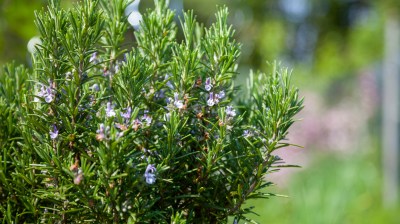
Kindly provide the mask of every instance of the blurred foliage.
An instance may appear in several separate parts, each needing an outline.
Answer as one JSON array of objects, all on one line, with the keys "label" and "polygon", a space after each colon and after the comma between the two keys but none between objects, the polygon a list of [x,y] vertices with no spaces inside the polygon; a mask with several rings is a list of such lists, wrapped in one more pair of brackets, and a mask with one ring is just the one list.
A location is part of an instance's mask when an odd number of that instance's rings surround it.
[{"label": "blurred foliage", "polygon": [[[22,63],[28,63],[27,43],[32,37],[38,35],[34,22],[34,11],[39,10],[46,6],[47,0],[0,0],[0,65],[11,60],[15,60]],[[71,5],[72,1],[62,1],[65,6]]]},{"label": "blurred foliage", "polygon": [[243,63],[256,67],[262,67],[267,66],[264,62],[278,57],[285,62],[306,68],[305,74],[310,74],[311,78],[320,77],[327,77],[328,81],[336,77],[350,74],[381,59],[382,53],[382,47],[383,41],[382,32],[384,8],[382,6],[386,1],[377,2],[364,0],[352,1],[332,0],[326,1],[300,0],[295,3],[283,0],[277,1],[247,1],[235,0],[231,1],[209,0],[213,4],[206,4],[195,1],[185,1],[186,7],[198,9],[198,13],[210,12],[210,8],[215,4],[226,4],[235,10],[232,17],[232,22],[237,25],[239,39],[242,40],[244,50]]},{"label": "blurred foliage", "polygon": [[[284,0],[275,1],[213,0],[194,1],[186,0],[170,0],[177,11],[183,9],[194,9],[198,19],[207,25],[211,23],[213,15],[211,12],[215,11],[215,5],[226,5],[233,10],[230,23],[233,23],[237,31],[236,35],[243,44],[243,54],[241,58],[241,63],[250,67],[263,68],[267,67],[266,61],[270,61],[278,58],[288,64],[295,65],[297,71],[304,74],[300,79],[313,79],[320,76],[328,82],[338,76],[346,76],[382,58],[383,30],[383,16],[385,11],[399,3],[389,0],[376,2],[367,0],[344,1],[340,0],[319,1],[313,0],[300,0],[290,8],[290,1]],[[30,38],[37,34],[33,22],[33,11],[42,8],[45,4],[46,0],[2,0],[0,15],[0,64],[15,58],[19,62],[27,62],[26,45]],[[141,8],[143,12],[146,7],[152,7],[151,1],[142,1]],[[62,2],[70,5],[71,0]]]},{"label": "blurred foliage", "polygon": [[44,4],[45,1],[39,0],[32,1],[24,0],[2,0],[0,3],[0,63],[3,63],[12,59],[14,59],[21,62],[26,60],[26,45],[28,41],[32,36],[36,35],[36,30],[33,22],[34,18],[34,10],[40,9]]},{"label": "blurred foliage", "polygon": [[400,209],[390,209],[386,210],[382,208],[381,195],[381,176],[377,165],[379,157],[375,152],[371,150],[358,155],[348,155],[344,158],[336,155],[325,155],[307,169],[295,175],[294,179],[287,185],[287,194],[291,196],[285,200],[274,198],[266,202],[256,201],[250,204],[256,207],[255,212],[262,215],[256,219],[262,223],[274,223],[279,224],[300,223],[304,224],[325,223],[337,224],[344,223],[360,224],[369,223],[398,223],[398,213]]}]

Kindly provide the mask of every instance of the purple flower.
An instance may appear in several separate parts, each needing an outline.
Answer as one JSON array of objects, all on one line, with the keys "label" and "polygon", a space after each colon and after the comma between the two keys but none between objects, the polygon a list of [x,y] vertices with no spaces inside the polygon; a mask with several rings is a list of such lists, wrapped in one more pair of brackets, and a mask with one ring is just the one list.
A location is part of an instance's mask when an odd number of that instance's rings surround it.
[{"label": "purple flower", "polygon": [[[168,88],[173,89],[174,89],[174,88],[173,84],[169,81],[167,81],[166,85],[167,85]],[[166,74],[164,78],[164,80],[168,80],[169,79],[170,75],[171,74]]]},{"label": "purple flower", "polygon": [[99,141],[101,141],[105,139],[106,137],[106,132],[105,127],[103,123],[101,123],[99,129],[95,132],[97,133],[96,138]]},{"label": "purple flower", "polygon": [[253,136],[253,133],[249,130],[244,130],[243,135],[243,137],[247,137],[245,138]]},{"label": "purple flower", "polygon": [[114,117],[116,114],[114,110],[112,104],[111,106],[111,102],[108,102],[107,105],[106,112],[106,116],[109,117]]},{"label": "purple flower", "polygon": [[79,170],[74,174],[74,184],[79,185],[82,181],[84,179],[83,172],[81,168],[77,169]]},{"label": "purple flower", "polygon": [[111,74],[111,73],[108,69],[104,69],[103,72],[103,76],[106,77],[110,76]]},{"label": "purple flower", "polygon": [[42,84],[40,90],[37,94],[37,96],[42,97],[44,97],[45,96],[47,91],[46,92],[46,87],[43,85]]},{"label": "purple flower", "polygon": [[48,103],[52,102],[53,101],[55,96],[52,89],[50,87],[48,88],[47,88],[45,97],[45,101]]},{"label": "purple flower", "polygon": [[166,84],[168,88],[173,89],[174,89],[174,88],[173,84],[169,81],[168,80]]},{"label": "purple flower", "polygon": [[53,124],[53,130],[50,130],[49,135],[50,133],[50,138],[52,139],[56,139],[58,135],[58,130],[56,126],[56,125]]},{"label": "purple flower", "polygon": [[174,100],[175,98],[174,103],[175,107],[177,107],[179,109],[183,108],[183,104],[181,100],[178,99],[179,95],[178,93],[174,93]]},{"label": "purple flower", "polygon": [[207,105],[211,107],[215,105],[214,94],[213,92],[210,92],[209,99],[207,101]]},{"label": "purple flower", "polygon": [[45,101],[48,103],[52,102],[54,100],[55,96],[54,90],[51,87],[52,83],[50,80],[50,84],[49,86],[41,85],[40,91],[37,94],[37,96],[45,98]]},{"label": "purple flower", "polygon": [[117,130],[116,138],[118,139],[122,137],[123,137],[124,133],[125,132],[118,132]]},{"label": "purple flower", "polygon": [[153,184],[156,182],[156,178],[155,175],[156,169],[154,165],[150,164],[149,164],[146,169],[144,176],[146,180],[146,183],[149,184]]},{"label": "purple flower", "polygon": [[164,117],[165,121],[170,121],[171,113],[167,112],[169,113],[166,113]]},{"label": "purple flower", "polygon": [[[39,92],[38,91],[37,96],[42,97],[44,97],[46,93],[46,90],[44,86],[42,85]],[[34,102],[39,102],[40,101],[39,98],[35,97],[34,100]]]},{"label": "purple flower", "polygon": [[176,91],[174,94],[174,100],[177,101],[179,100],[179,95]]},{"label": "purple flower", "polygon": [[227,106],[225,111],[228,117],[232,117],[236,116],[236,112],[233,108],[232,106]]},{"label": "purple flower", "polygon": [[97,91],[96,92],[100,91],[100,88],[98,84],[94,84],[89,88],[93,91]]},{"label": "purple flower", "polygon": [[119,69],[119,64],[116,64],[114,67],[114,72],[117,73],[119,72],[120,68]]},{"label": "purple flower", "polygon": [[135,131],[137,131],[141,125],[142,123],[139,119],[135,119],[132,123],[132,126]]},{"label": "purple flower", "polygon": [[152,123],[152,119],[151,116],[150,116],[146,113],[149,111],[145,111],[144,116],[143,114],[142,120],[143,120],[148,124],[146,125],[150,125]]},{"label": "purple flower", "polygon": [[219,102],[218,94],[215,94],[214,97],[214,104],[218,104]]},{"label": "purple flower", "polygon": [[125,110],[127,111],[124,113],[121,112],[120,114],[122,118],[123,117],[126,121],[129,120],[131,117],[131,111],[132,111],[131,107],[129,107]]},{"label": "purple flower", "polygon": [[90,63],[93,63],[91,62],[96,63],[97,59],[97,52],[94,52],[91,56],[89,60]]},{"label": "purple flower", "polygon": [[211,79],[209,76],[207,79],[206,77],[205,87],[206,91],[210,91],[213,86],[211,83]]},{"label": "purple flower", "polygon": [[218,98],[221,99],[225,97],[225,93],[222,89],[217,95]]},{"label": "purple flower", "polygon": [[159,91],[155,94],[155,98],[160,99],[166,98],[165,97],[165,90],[161,90]]}]

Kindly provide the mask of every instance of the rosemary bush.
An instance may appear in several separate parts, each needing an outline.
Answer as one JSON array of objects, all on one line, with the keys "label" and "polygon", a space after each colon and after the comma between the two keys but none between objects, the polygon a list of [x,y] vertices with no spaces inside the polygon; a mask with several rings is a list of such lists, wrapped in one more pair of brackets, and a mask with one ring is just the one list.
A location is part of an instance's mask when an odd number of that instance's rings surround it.
[{"label": "rosemary bush", "polygon": [[[197,22],[192,11],[186,12],[178,25],[174,22],[174,12],[168,9],[168,0],[155,0],[155,9],[146,11],[139,26],[134,32],[135,43],[126,43],[125,32],[132,32],[124,11],[131,2],[127,0],[84,0],[68,11],[60,8],[58,0],[51,0],[47,9],[36,13],[36,24],[40,33],[41,42],[32,53],[32,68],[11,64],[4,66],[0,78],[0,217],[4,223],[227,223],[229,217],[236,223],[252,210],[244,205],[247,199],[271,197],[263,189],[271,185],[265,178],[267,174],[285,166],[279,157],[272,155],[275,150],[289,145],[285,138],[296,114],[302,109],[302,102],[295,88],[290,85],[290,73],[273,63],[268,74],[259,72],[249,75],[248,96],[239,97],[234,81],[241,46],[233,39],[233,28],[227,25],[228,10],[224,6],[218,9],[215,23],[206,29]],[[178,29],[183,32],[183,41],[176,40]]]}]

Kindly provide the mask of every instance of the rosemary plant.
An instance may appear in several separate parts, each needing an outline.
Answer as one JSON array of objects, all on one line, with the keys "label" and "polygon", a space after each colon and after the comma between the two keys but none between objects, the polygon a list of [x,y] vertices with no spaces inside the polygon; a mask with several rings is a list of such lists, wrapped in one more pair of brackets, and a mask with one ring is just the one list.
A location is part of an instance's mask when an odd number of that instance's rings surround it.
[{"label": "rosemary plant", "polygon": [[[274,195],[264,190],[272,184],[266,180],[267,174],[285,166],[279,157],[273,155],[275,150],[290,145],[285,138],[296,114],[302,109],[302,103],[297,91],[290,83],[290,72],[274,64],[268,73],[250,73],[249,78],[249,97],[239,97],[233,81],[237,74],[237,61],[240,54],[240,45],[233,38],[234,30],[227,24],[228,10],[222,6],[216,14],[216,21],[207,29],[198,23],[192,11],[186,12],[177,25],[174,20],[174,12],[169,9],[167,0],[155,0],[155,9],[146,11],[134,31],[135,42],[129,43],[125,40],[126,32],[131,32],[132,11],[126,10],[131,2],[127,0],[84,0],[71,9],[62,9],[58,0],[50,0],[48,8],[35,14],[41,42],[32,53],[32,68],[10,64],[5,66],[0,76],[0,211],[2,223],[225,223],[230,220],[236,223],[252,210],[244,205],[248,199],[267,198]],[[178,29],[183,32],[183,41],[177,40]]]}]

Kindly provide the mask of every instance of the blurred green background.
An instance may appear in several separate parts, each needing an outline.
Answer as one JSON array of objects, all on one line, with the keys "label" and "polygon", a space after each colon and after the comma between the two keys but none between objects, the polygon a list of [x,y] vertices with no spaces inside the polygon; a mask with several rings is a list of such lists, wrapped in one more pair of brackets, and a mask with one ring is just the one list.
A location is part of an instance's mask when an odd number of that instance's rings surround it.
[{"label": "blurred green background", "polygon": [[[171,7],[179,12],[183,9],[193,9],[199,21],[208,26],[213,20],[217,5],[227,5],[230,10],[230,22],[236,30],[236,37],[243,45],[239,68],[240,72],[237,82],[243,83],[250,69],[261,70],[268,66],[266,62],[276,60],[293,69],[294,84],[299,86],[300,92],[305,98],[305,110],[298,116],[302,120],[295,124],[288,138],[293,142],[305,147],[282,149],[278,154],[289,163],[300,165],[304,168],[287,170],[272,174],[266,178],[278,184],[268,191],[288,195],[288,198],[273,198],[263,201],[251,201],[247,206],[256,206],[254,219],[262,223],[400,223],[400,210],[398,206],[383,206],[382,193],[381,141],[380,137],[381,121],[381,95],[382,69],[384,49],[385,19],[390,15],[398,14],[400,5],[396,0],[375,1],[371,0],[214,0],[193,1],[185,0],[171,0]],[[12,60],[29,65],[29,59],[26,47],[29,40],[37,34],[34,24],[34,11],[45,7],[46,0],[0,0],[0,65]],[[143,0],[140,7],[142,11],[151,6],[151,0]],[[64,0],[65,7],[71,6],[71,1]]]}]

